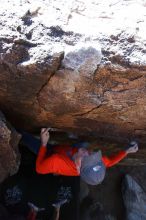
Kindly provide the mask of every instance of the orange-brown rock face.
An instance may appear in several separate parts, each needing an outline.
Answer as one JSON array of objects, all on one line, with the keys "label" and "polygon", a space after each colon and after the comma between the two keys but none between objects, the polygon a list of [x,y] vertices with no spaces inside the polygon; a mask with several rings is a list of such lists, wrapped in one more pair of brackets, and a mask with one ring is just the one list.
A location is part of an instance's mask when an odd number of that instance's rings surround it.
[{"label": "orange-brown rock face", "polygon": [[[106,2],[109,7],[106,12],[101,0],[98,5],[93,1],[88,6],[83,2],[70,5],[64,0],[64,7],[69,7],[65,14],[58,0],[52,7],[52,3],[42,2],[37,8],[33,9],[31,4],[26,1],[23,6],[17,3],[13,3],[18,10],[14,10],[13,15],[9,8],[5,11],[4,5],[1,9],[2,25],[3,30],[0,45],[0,107],[14,125],[30,130],[34,130],[43,126],[50,126],[60,128],[66,131],[72,131],[77,133],[92,134],[107,137],[127,138],[132,137],[139,138],[140,141],[146,142],[146,73],[145,50],[145,43],[142,33],[142,28],[139,24],[140,17],[135,17],[138,26],[136,26],[129,14],[119,17],[117,6]],[[128,3],[119,3],[122,10],[136,8],[135,3],[132,1]],[[82,27],[87,23],[87,19],[90,23],[89,27],[90,33]],[[125,19],[120,21],[119,25],[114,23],[115,19]],[[143,26],[145,22],[144,11],[138,16],[143,16]],[[126,19],[132,23],[127,23],[124,27],[124,22]],[[55,17],[45,17],[48,13]],[[110,7],[110,19],[107,14]],[[142,2],[137,7],[144,7]],[[90,15],[89,7],[92,12],[92,16]],[[75,22],[78,27],[78,32],[75,24]]]},{"label": "orange-brown rock face", "polygon": [[[114,70],[114,66],[104,67],[101,66],[94,74],[93,78],[89,76],[88,78],[80,73],[79,74],[71,71],[60,70],[55,74],[41,92],[38,97],[39,102],[41,106],[46,112],[50,112],[50,119],[56,127],[64,127],[66,128],[71,127],[75,130],[82,130],[90,132],[96,132],[101,135],[108,136],[117,136],[121,135],[126,136],[135,135],[145,139],[145,121],[146,123],[145,112],[146,101],[145,94],[145,73],[139,71],[135,69],[132,70],[123,68]],[[138,74],[142,75],[137,79]]]},{"label": "orange-brown rock face", "polygon": [[8,124],[5,119],[3,115],[0,112],[0,182],[1,182],[7,177],[16,173],[18,170],[20,162],[20,155],[18,149],[18,143],[20,139],[21,135],[18,134],[13,127]]}]

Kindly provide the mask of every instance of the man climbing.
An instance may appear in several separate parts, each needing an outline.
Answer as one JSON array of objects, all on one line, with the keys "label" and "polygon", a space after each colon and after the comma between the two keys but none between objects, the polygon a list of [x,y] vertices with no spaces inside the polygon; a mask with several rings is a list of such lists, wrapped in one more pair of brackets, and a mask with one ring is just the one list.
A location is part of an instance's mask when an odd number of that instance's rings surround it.
[{"label": "man climbing", "polygon": [[46,174],[50,173],[68,176],[78,176],[80,175],[83,180],[87,183],[91,185],[96,185],[102,182],[105,176],[106,167],[107,168],[108,168],[116,164],[124,158],[130,153],[134,153],[138,151],[138,144],[135,142],[131,142],[131,145],[129,145],[128,149],[121,151],[117,154],[114,156],[109,158],[105,156],[102,156],[101,151],[95,152],[97,153],[89,152],[87,149],[83,148],[74,148],[70,146],[66,145],[59,145],[54,147],[50,149],[50,152],[48,151],[47,146],[50,136],[49,132],[49,128],[42,128],[41,131],[41,147],[40,147],[36,162],[36,171],[41,174]]}]

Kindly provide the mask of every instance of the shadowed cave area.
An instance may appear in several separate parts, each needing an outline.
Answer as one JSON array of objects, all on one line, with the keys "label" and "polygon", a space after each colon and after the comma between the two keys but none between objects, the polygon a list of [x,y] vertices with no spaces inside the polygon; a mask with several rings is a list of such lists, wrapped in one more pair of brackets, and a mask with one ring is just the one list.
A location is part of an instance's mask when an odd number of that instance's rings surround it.
[{"label": "shadowed cave area", "polygon": [[[69,202],[61,206],[59,219],[86,219],[88,220],[97,218],[102,220],[111,219],[116,219],[121,220],[126,219],[128,204],[131,208],[133,203],[139,203],[135,207],[141,206],[144,198],[138,198],[141,199],[137,202],[137,193],[145,193],[145,184],[144,186],[146,172],[145,171],[145,165],[135,165],[129,164],[123,160],[121,163],[107,170],[105,178],[101,185],[91,186],[82,181],[79,177],[75,177],[55,176],[51,174],[42,175],[37,173],[35,169],[36,155],[32,150],[28,148],[27,144],[20,139],[19,146],[19,151],[21,155],[21,162],[18,170],[16,174],[9,177],[4,181],[2,183],[0,189],[0,199],[1,219],[27,219],[30,211],[30,207],[27,203],[32,203],[37,207],[46,209],[37,212],[36,219],[44,220],[47,219],[56,219],[54,216],[55,211],[53,205],[58,197],[58,190],[63,190],[64,195],[69,196]],[[50,134],[51,138],[49,142],[54,146],[58,143],[64,144],[67,143],[73,146],[80,144],[84,144],[88,148],[96,151],[102,147],[104,154],[106,153],[106,147],[114,148],[121,144],[108,139],[102,138],[97,138],[96,140],[92,137],[78,136],[72,133],[68,133],[55,129],[58,131],[51,131]],[[37,141],[39,140],[39,134],[33,134]],[[141,191],[137,192],[139,186]],[[137,213],[137,210],[133,211]],[[128,179],[129,176],[131,180]],[[135,186],[135,184],[139,185]]]}]

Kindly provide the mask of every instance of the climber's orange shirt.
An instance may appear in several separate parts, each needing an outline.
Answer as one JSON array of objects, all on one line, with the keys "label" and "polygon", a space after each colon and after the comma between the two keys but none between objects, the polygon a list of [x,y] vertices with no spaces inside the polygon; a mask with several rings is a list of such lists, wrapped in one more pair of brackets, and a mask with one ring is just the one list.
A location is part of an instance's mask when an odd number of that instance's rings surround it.
[{"label": "climber's orange shirt", "polygon": [[[68,145],[60,145],[53,147],[53,153],[50,155],[48,155],[47,150],[47,148],[43,146],[41,146],[37,157],[36,164],[36,171],[41,174],[47,174],[51,173],[63,175],[68,176],[79,176],[76,166],[73,160],[71,159],[73,155],[77,152],[78,149],[70,146]],[[126,157],[127,153],[124,151],[120,151],[119,153],[109,158],[105,156],[102,157],[102,159],[106,167],[110,167],[116,164],[124,158]]]}]

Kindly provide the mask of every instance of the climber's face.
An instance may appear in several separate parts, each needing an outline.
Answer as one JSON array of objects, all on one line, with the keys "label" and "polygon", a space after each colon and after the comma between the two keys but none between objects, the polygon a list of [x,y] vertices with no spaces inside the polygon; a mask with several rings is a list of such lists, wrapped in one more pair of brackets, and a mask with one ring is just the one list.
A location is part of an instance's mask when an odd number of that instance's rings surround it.
[{"label": "climber's face", "polygon": [[89,154],[88,150],[84,148],[79,148],[78,152],[78,156],[82,158],[85,156],[88,156]]}]

